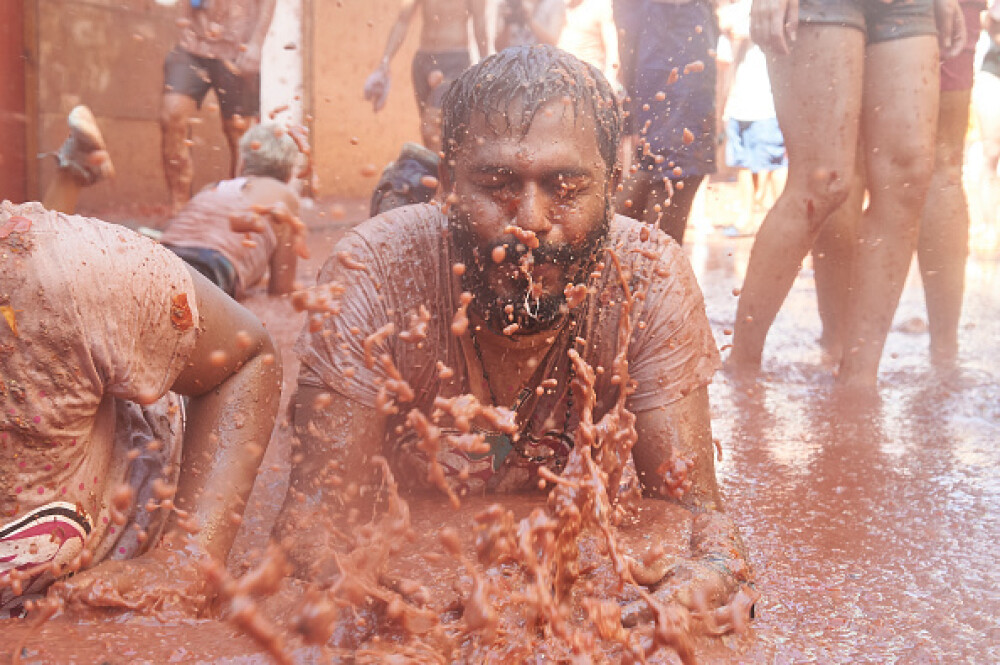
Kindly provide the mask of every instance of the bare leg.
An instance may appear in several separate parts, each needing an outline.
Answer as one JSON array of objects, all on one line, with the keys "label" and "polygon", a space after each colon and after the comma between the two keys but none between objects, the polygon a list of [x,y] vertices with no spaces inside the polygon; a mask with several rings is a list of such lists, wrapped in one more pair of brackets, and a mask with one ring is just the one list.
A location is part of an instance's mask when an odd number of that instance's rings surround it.
[{"label": "bare leg", "polygon": [[47,187],[42,203],[46,208],[68,214],[75,214],[80,189],[92,185],[106,178],[113,177],[115,172],[106,144],[95,119],[89,108],[78,104],[66,118],[71,132],[57,153],[53,153],[59,163],[55,179]]},{"label": "bare leg", "polygon": [[616,195],[615,208],[617,213],[639,220],[645,220],[647,206],[650,196],[653,177],[648,171],[640,169],[635,172],[629,174],[624,178],[621,191]]},{"label": "bare leg", "polygon": [[658,226],[665,232],[682,245],[687,223],[694,200],[704,176],[689,176],[673,183],[670,187],[661,179],[654,179],[651,183],[643,218],[648,223]]},{"label": "bare leg", "polygon": [[421,113],[420,121],[421,139],[425,147],[435,152],[441,151],[441,130],[442,114],[441,109],[431,106],[427,106]]},{"label": "bare leg", "polygon": [[195,100],[183,94],[167,92],[163,94],[160,119],[161,123],[162,157],[172,211],[176,212],[190,199],[193,176],[193,165],[188,143],[190,132],[189,121],[198,108]]},{"label": "bare leg", "polygon": [[979,72],[975,84],[974,94],[977,118],[982,139],[983,163],[980,186],[981,222],[989,229],[993,229],[998,221],[997,211],[1000,206],[1000,178],[997,174],[997,169],[1000,162],[1000,90],[1000,78],[985,72]]},{"label": "bare leg", "polygon": [[755,180],[754,175],[747,168],[739,168],[737,176],[738,188],[740,196],[741,206],[737,219],[733,226],[739,231],[742,232],[750,228],[756,199],[755,192]]},{"label": "bare leg", "polygon": [[42,202],[45,208],[67,214],[75,214],[79,192],[83,188],[76,177],[64,170],[58,170],[55,179],[47,186]]},{"label": "bare leg", "polygon": [[863,167],[860,163],[852,180],[851,192],[847,199],[831,216],[815,241],[812,251],[818,309],[822,325],[820,344],[824,357],[824,363],[832,367],[839,365],[842,355],[846,331],[847,313],[851,295],[850,287],[857,245],[858,228],[862,212],[865,190]]},{"label": "bare leg", "polygon": [[237,172],[239,156],[239,142],[243,135],[249,127],[257,122],[258,117],[245,117],[236,115],[228,118],[223,118],[223,131],[225,135],[230,152],[230,178],[234,178]]},{"label": "bare leg", "polygon": [[958,351],[957,334],[962,302],[969,235],[969,210],[962,182],[965,136],[968,125],[971,90],[941,92],[934,170],[922,216],[918,246],[918,257],[925,294],[930,333],[931,360],[936,363],[953,361]]},{"label": "bare leg", "polygon": [[937,122],[939,67],[937,43],[935,36],[925,35],[875,44],[868,47],[862,117],[870,205],[862,218],[845,349],[838,377],[840,385],[871,389],[876,385],[879,360],[917,243],[918,225],[933,168],[934,144]]},{"label": "bare leg", "polygon": [[801,24],[791,54],[770,59],[769,66],[776,106],[789,155],[789,170],[786,188],[763,222],[752,249],[746,277],[738,304],[730,364],[737,369],[753,369],[759,367],[767,332],[793,283],[801,263],[830,214],[846,199],[854,167],[860,113],[864,47],[864,35],[856,29]]}]

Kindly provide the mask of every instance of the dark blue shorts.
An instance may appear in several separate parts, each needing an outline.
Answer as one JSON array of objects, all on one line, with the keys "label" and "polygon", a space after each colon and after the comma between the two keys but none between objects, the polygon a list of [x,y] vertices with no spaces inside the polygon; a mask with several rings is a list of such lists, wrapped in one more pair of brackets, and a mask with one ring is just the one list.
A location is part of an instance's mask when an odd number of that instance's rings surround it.
[{"label": "dark blue shorts", "polygon": [[163,244],[163,246],[171,251],[204,276],[231,297],[235,297],[235,290],[238,278],[233,264],[221,253],[213,249],[197,247],[181,247]]},{"label": "dark blue shorts", "polygon": [[753,173],[775,170],[787,166],[787,156],[782,134],[776,117],[755,121],[743,121],[728,119],[726,125],[726,141],[725,155],[726,163],[732,167],[749,169]]},{"label": "dark blue shorts", "polygon": [[678,5],[659,3],[648,0],[618,0],[616,11],[623,34],[619,41],[632,47],[632,52],[623,52],[626,88],[631,99],[629,108],[633,128],[649,145],[637,148],[637,163],[642,168],[672,180],[715,173],[716,129],[715,88],[716,82],[715,50],[719,33],[714,13],[709,2],[700,0]]}]

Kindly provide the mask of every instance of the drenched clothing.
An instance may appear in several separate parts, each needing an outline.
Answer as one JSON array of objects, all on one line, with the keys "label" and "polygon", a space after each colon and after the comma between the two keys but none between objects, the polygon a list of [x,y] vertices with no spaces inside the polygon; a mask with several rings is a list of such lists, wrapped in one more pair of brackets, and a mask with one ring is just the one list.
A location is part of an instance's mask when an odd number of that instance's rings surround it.
[{"label": "drenched clothing", "polygon": [[181,247],[169,245],[163,245],[182,259],[190,266],[195,269],[221,290],[232,298],[236,298],[237,275],[233,264],[222,254],[218,251],[201,247]]},{"label": "drenched clothing", "polygon": [[[406,205],[430,202],[436,192],[436,178],[438,174],[439,158],[437,153],[419,144],[408,142],[403,145],[398,158],[386,166],[373,192],[370,203],[370,215],[375,216],[389,210]],[[433,178],[433,185],[428,184],[428,177]]]},{"label": "drenched clothing", "polygon": [[966,32],[966,40],[961,51],[953,57],[942,61],[940,71],[940,90],[945,91],[971,90],[973,85],[976,46],[982,28],[980,14],[987,9],[987,3],[983,0],[962,0],[961,5],[965,22]]},{"label": "drenched clothing", "polygon": [[164,92],[182,94],[195,100],[199,108],[210,89],[214,89],[219,102],[221,114],[225,119],[238,115],[248,117],[255,117],[259,115],[260,103],[260,72],[244,75],[239,75],[232,71],[223,60],[196,56],[176,46],[167,56],[164,65]]},{"label": "drenched clothing", "polygon": [[[411,71],[412,81],[418,107],[422,113],[427,107],[440,108],[443,97],[453,81],[457,79],[471,64],[471,59],[467,50],[436,52],[419,51],[414,54]],[[441,73],[444,77],[436,85],[432,85],[431,76],[436,71]]]},{"label": "drenched clothing", "polygon": [[261,0],[184,0],[192,5],[189,15],[190,21],[183,27],[179,43],[180,48],[193,55],[203,58],[235,61],[241,52],[240,46],[250,41],[257,24],[262,4]]},{"label": "drenched clothing", "polygon": [[[117,225],[47,211],[36,203],[16,206],[6,202],[0,204],[0,377],[0,615],[17,612],[23,598],[13,597],[2,578],[13,569],[28,573],[25,594],[41,593],[50,581],[49,564],[68,565],[87,543],[96,564],[108,558],[130,558],[155,542],[162,511],[150,513],[144,507],[156,478],[174,484],[179,466],[183,412],[178,398],[167,391],[186,366],[198,336],[199,318],[191,275],[179,259],[149,240]],[[111,498],[122,484],[133,488],[133,500],[122,520],[115,521]]]},{"label": "drenched clothing", "polygon": [[[454,337],[450,327],[459,305],[460,279],[452,274],[452,264],[458,260],[450,244],[447,219],[437,206],[424,204],[397,209],[363,223],[344,236],[319,275],[319,284],[336,283],[345,289],[335,309],[318,330],[305,329],[295,347],[302,361],[299,384],[330,390],[365,406],[376,407],[392,370],[382,361],[365,364],[386,354],[416,394],[412,402],[399,405],[400,413],[389,418],[388,433],[402,426],[402,435],[385,442],[384,454],[393,460],[398,479],[405,485],[427,485],[427,464],[416,448],[415,434],[404,422],[412,407],[430,416],[435,397],[448,398],[470,394],[470,367],[478,367],[469,335]],[[595,422],[614,405],[619,392],[612,377],[625,296],[612,260],[589,280],[590,293],[554,333],[555,343],[540,365],[518,412],[519,440],[493,432],[486,432],[491,452],[478,456],[465,453],[444,441],[438,458],[452,487],[459,492],[518,491],[537,484],[536,466],[545,465],[558,473],[567,458],[578,416],[567,404],[570,367],[567,351],[577,338],[585,341],[574,346],[597,373]],[[628,350],[629,370],[636,387],[626,403],[631,412],[642,412],[663,407],[709,383],[719,361],[698,285],[681,248],[658,230],[618,215],[612,222],[606,245],[620,257],[630,289],[646,292],[644,298],[635,300],[632,315],[635,324]],[[365,339],[391,323],[397,333],[411,330],[424,311],[427,336],[390,336],[366,344]],[[544,379],[547,388],[540,397],[535,391]],[[650,232],[648,241],[640,241],[641,232]]]},{"label": "drenched clothing", "polygon": [[870,44],[925,35],[937,35],[937,28],[933,10],[933,0],[801,0],[798,10],[800,24],[833,25],[858,29],[866,34],[866,43]]},{"label": "drenched clothing", "polygon": [[[246,176],[219,182],[201,191],[186,204],[169,223],[160,239],[161,243],[174,251],[210,278],[206,270],[219,276],[223,283],[213,279],[222,288],[235,297],[242,298],[250,288],[264,277],[277,246],[277,236],[271,224],[265,222],[262,232],[238,233],[231,230],[230,217],[248,214],[247,198],[243,191],[249,180]],[[235,272],[235,283],[230,290],[224,287],[228,279],[226,266],[211,255],[183,250],[209,250],[224,257]]]},{"label": "drenched clothing", "polygon": [[714,55],[719,33],[711,3],[706,0],[695,0],[682,4],[667,4],[650,0],[616,0],[615,13],[620,31],[619,41],[624,84],[630,98],[631,130],[639,134],[636,158],[639,167],[657,176],[678,180],[689,176],[713,174],[716,170],[716,63]]}]

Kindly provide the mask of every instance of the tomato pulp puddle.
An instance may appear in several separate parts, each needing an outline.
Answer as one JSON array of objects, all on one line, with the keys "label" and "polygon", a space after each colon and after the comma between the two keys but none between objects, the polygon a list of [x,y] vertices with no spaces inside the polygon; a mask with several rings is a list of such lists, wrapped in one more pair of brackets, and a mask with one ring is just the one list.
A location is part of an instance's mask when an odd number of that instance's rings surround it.
[{"label": "tomato pulp puddle", "polygon": [[[757,616],[746,636],[696,639],[695,656],[708,663],[887,662],[1000,662],[1000,580],[994,548],[1000,537],[1000,381],[994,341],[1000,334],[995,295],[1000,289],[1000,266],[993,260],[974,257],[969,262],[959,370],[944,372],[927,368],[927,336],[902,323],[925,316],[919,279],[908,282],[883,359],[879,399],[849,400],[835,394],[829,373],[820,367],[815,293],[809,272],[801,274],[768,340],[764,374],[756,386],[738,386],[720,374],[712,387],[713,429],[724,450],[717,471],[728,509],[740,527],[757,577]],[[0,623],[0,663],[12,662],[12,650],[23,641],[22,663],[266,662],[272,658],[240,630],[216,620],[167,621],[117,614],[103,622],[55,618],[29,636],[25,622]],[[467,569],[445,551],[437,531],[453,526],[471,560],[474,515],[499,500],[520,519],[545,502],[543,495],[466,500],[456,512],[443,500],[413,499],[409,507],[415,537],[387,567],[426,587],[429,602],[444,619],[469,580]],[[751,241],[695,238],[689,249],[720,346],[728,343],[735,303]],[[258,562],[286,486],[288,427],[280,422],[245,517],[245,527],[230,560],[230,569],[239,574]],[[363,611],[341,638],[361,640],[362,650],[308,647],[293,638],[285,646],[295,662],[428,662],[426,654],[392,627],[378,641],[367,638]],[[645,552],[655,534],[665,554],[684,552],[690,525],[683,512],[649,499],[640,507],[641,528],[626,525],[619,534],[626,550]],[[286,390],[294,385],[296,369],[290,349],[303,317],[289,317],[287,304],[256,295],[247,304],[268,323],[285,356]],[[302,610],[303,592],[288,582],[259,606],[275,623]],[[613,577],[596,537],[581,537],[581,557],[604,561],[580,578],[598,590]],[[338,234],[321,235],[312,261],[302,267],[302,281],[309,281]],[[494,654],[509,663],[532,660],[520,642]],[[649,662],[679,662],[675,653],[664,647]],[[498,600],[501,609],[515,603],[514,595]]]}]

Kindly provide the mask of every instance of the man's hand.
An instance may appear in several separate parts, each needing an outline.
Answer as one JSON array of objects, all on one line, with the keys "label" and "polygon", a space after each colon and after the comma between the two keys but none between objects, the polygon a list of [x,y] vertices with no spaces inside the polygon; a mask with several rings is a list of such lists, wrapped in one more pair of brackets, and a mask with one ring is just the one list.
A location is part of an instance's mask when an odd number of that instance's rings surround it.
[{"label": "man's hand", "polygon": [[938,36],[941,60],[945,60],[956,56],[962,49],[965,44],[966,30],[963,12],[957,0],[934,0],[934,6],[935,16],[938,29]]},{"label": "man's hand", "polygon": [[[727,571],[723,565],[708,559],[685,559],[672,557],[666,566],[658,566],[656,562],[647,566],[633,566],[633,575],[637,581],[653,588],[652,597],[662,604],[679,603],[703,622],[707,631],[713,634],[740,632],[747,626],[752,615],[753,604],[759,595],[748,587],[740,584],[736,576]],[[656,614],[646,600],[637,600],[626,605],[622,610],[622,624],[627,627],[654,620]],[[662,578],[656,581],[648,576],[661,574]]]},{"label": "man's hand", "polygon": [[248,76],[257,74],[260,70],[262,57],[262,47],[260,44],[251,43],[243,45],[243,49],[234,62],[234,64],[240,72],[242,76]]},{"label": "man's hand", "polygon": [[372,102],[374,112],[379,112],[386,104],[389,92],[390,84],[390,76],[387,67],[383,64],[378,67],[367,79],[364,86],[364,99]]},{"label": "man's hand", "polygon": [[166,612],[195,616],[203,614],[212,598],[208,590],[206,578],[196,557],[186,552],[158,547],[145,554],[131,560],[108,560],[95,567],[52,585],[49,595],[63,600],[67,611],[88,611],[97,608],[131,610],[159,614]]},{"label": "man's hand", "polygon": [[751,39],[761,47],[765,52],[775,55],[786,55],[790,53],[790,45],[795,41],[798,24],[798,0],[754,0],[751,12]]}]

